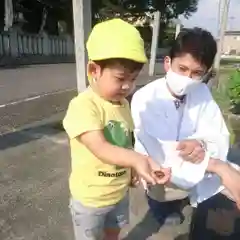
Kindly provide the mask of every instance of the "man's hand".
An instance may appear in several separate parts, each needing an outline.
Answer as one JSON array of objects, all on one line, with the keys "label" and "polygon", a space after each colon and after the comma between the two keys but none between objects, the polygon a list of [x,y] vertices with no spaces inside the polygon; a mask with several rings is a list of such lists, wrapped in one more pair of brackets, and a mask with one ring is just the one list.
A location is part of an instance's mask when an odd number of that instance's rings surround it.
[{"label": "man's hand", "polygon": [[176,150],[178,150],[181,157],[185,160],[196,164],[200,163],[204,160],[205,156],[205,150],[202,145],[198,140],[192,140],[188,139],[190,140],[185,140],[179,141],[179,143]]}]

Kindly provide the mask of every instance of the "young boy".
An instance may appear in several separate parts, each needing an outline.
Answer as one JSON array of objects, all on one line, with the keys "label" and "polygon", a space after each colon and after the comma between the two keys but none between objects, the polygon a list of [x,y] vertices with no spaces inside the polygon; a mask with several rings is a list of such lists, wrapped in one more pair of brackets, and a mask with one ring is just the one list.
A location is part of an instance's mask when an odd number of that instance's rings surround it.
[{"label": "young boy", "polygon": [[[165,186],[154,186],[149,189],[148,198],[150,208],[157,219],[161,224],[166,223],[172,224],[181,223],[182,219],[181,209],[183,200],[189,196],[192,204],[196,209],[193,217],[190,240],[222,239],[214,230],[208,227],[208,211],[231,211],[238,213],[236,206],[240,209],[240,173],[226,161],[229,148],[229,134],[220,110],[205,83],[208,75],[211,70],[217,49],[217,44],[213,37],[208,31],[198,28],[192,29],[183,29],[180,33],[171,47],[169,54],[164,61],[164,67],[166,71],[166,76],[147,85],[134,94],[132,102],[132,114],[135,126],[135,150],[149,155],[160,164],[163,159],[168,160],[166,148],[172,142],[179,147],[171,149],[173,154],[177,148],[185,161],[202,164],[188,164],[183,161],[182,167],[178,168],[178,160],[172,166],[172,174],[171,183],[176,183]],[[240,239],[239,229],[229,233],[228,239]],[[232,194],[233,202],[220,192],[225,187]],[[236,226],[240,216],[233,222]],[[213,221],[211,227],[218,228]],[[178,187],[182,184],[189,187]]]},{"label": "young boy", "polygon": [[[131,169],[151,184],[164,184],[169,178],[170,173],[169,169],[160,169],[151,159],[132,150],[133,144],[132,139],[133,124],[128,103],[125,98],[132,92],[137,77],[147,59],[145,55],[143,41],[138,31],[131,25],[119,19],[114,19],[96,25],[90,35],[87,43],[88,57],[89,55],[88,72],[90,85],[88,89],[81,93],[71,101],[66,115],[63,122],[64,127],[70,139],[72,163],[72,170],[69,182],[71,195],[71,210],[76,240],[116,240],[123,225],[128,222],[128,191],[131,175]],[[159,173],[165,175],[160,178]]]}]

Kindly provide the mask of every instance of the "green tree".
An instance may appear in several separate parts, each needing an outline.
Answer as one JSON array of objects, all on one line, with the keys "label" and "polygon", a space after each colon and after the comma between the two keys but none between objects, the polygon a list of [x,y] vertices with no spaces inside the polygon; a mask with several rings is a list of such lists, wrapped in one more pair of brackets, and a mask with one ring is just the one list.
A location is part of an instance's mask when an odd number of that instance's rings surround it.
[{"label": "green tree", "polygon": [[[134,22],[139,19],[148,19],[147,23],[153,19],[151,13],[157,10],[161,12],[160,35],[159,33],[160,39],[159,43],[161,44],[165,42],[169,42],[168,38],[169,38],[168,34],[166,31],[168,27],[169,22],[173,19],[178,18],[179,15],[182,15],[186,18],[190,17],[193,13],[197,11],[197,8],[199,0],[92,0],[93,18],[94,23],[117,16],[124,19],[129,21]],[[171,34],[170,38],[175,35]]]},{"label": "green tree", "polygon": [[[134,20],[141,18],[149,17],[149,13],[157,10],[161,11],[161,35],[167,26],[170,19],[176,18],[180,15],[188,17],[197,10],[198,0],[92,0],[92,9],[93,23],[117,16],[122,18]],[[65,21],[67,24],[68,32],[72,33],[73,31],[72,0],[13,0],[14,8],[15,12],[23,12],[26,22],[24,26],[24,30],[30,32],[37,33],[42,30],[44,24],[44,30],[53,34],[57,34],[58,30],[58,21]],[[0,10],[0,25],[4,18],[4,13]],[[2,6],[0,9],[4,9]]]},{"label": "green tree", "polygon": [[92,0],[94,16],[96,19],[99,18],[109,17],[118,14],[121,16],[128,14],[139,16],[145,16],[146,12],[153,12],[157,10],[161,11],[162,19],[163,21],[167,21],[170,19],[176,18],[181,14],[188,17],[197,10],[197,7],[199,0]]}]

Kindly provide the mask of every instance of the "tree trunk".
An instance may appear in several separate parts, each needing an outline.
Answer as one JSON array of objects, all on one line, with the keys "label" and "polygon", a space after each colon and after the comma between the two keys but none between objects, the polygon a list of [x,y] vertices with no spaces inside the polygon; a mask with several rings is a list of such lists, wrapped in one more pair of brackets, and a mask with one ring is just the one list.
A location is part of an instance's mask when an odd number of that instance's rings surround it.
[{"label": "tree trunk", "polygon": [[13,12],[13,4],[12,0],[5,0],[5,15],[4,22],[5,20],[4,25],[4,30],[7,31],[13,26],[14,13]]},{"label": "tree trunk", "polygon": [[39,34],[42,34],[44,31],[46,24],[48,12],[45,6],[43,9],[42,15],[42,19],[41,24],[39,31]]}]

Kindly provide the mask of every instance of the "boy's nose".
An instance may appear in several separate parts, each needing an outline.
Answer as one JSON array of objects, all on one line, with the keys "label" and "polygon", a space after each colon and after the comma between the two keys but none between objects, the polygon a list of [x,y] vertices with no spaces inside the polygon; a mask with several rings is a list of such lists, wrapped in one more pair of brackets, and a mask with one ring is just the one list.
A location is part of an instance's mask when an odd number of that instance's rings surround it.
[{"label": "boy's nose", "polygon": [[122,89],[125,90],[131,89],[130,88],[130,84],[124,84],[123,86],[122,84]]}]

